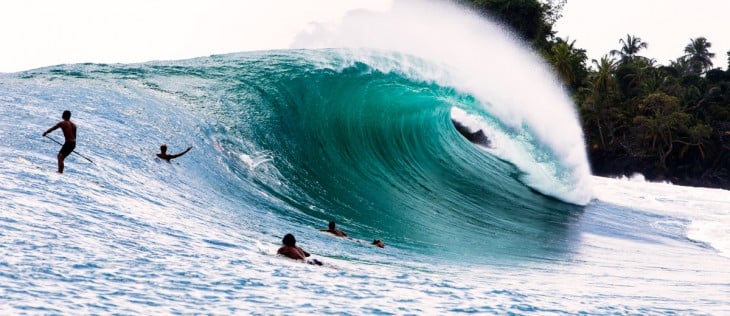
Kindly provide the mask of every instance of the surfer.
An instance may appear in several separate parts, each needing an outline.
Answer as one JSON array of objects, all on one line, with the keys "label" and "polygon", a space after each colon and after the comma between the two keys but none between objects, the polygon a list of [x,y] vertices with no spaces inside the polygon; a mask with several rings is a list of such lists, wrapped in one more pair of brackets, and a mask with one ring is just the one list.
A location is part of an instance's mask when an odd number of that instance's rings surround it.
[{"label": "surfer", "polygon": [[381,240],[377,239],[373,241],[372,244],[380,248],[384,248],[385,246],[383,242]]},{"label": "surfer", "polygon": [[179,157],[185,154],[192,149],[192,146],[188,147],[187,149],[180,153],[176,154],[168,154],[166,153],[167,149],[167,145],[163,143],[160,147],[161,152],[157,154],[157,157],[161,159],[166,160],[168,163],[172,159]]},{"label": "surfer", "polygon": [[75,148],[76,144],[76,134],[77,128],[75,124],[70,120],[71,116],[71,112],[69,110],[65,110],[62,114],[62,120],[52,127],[43,133],[43,137],[44,137],[51,132],[59,128],[61,128],[64,135],[65,141],[57,155],[58,167],[58,173],[63,173],[64,167],[64,161],[66,157],[72,153]]},{"label": "surfer", "polygon": [[287,234],[283,237],[282,242],[283,246],[278,249],[277,254],[296,260],[300,260],[305,261],[310,264],[321,265],[323,263],[316,259],[307,260],[306,257],[310,257],[310,253],[306,252],[300,247],[296,246],[296,241],[295,237],[291,234]]},{"label": "surfer", "polygon": [[336,225],[334,221],[330,221],[329,224],[328,229],[320,229],[320,231],[327,232],[339,237],[347,237],[347,234],[345,233],[341,230],[337,228],[336,229]]},{"label": "surfer", "polygon": [[491,147],[491,142],[481,129],[475,132],[471,132],[468,127],[455,120],[452,119],[452,122],[457,131],[468,140],[473,143],[487,147]]}]

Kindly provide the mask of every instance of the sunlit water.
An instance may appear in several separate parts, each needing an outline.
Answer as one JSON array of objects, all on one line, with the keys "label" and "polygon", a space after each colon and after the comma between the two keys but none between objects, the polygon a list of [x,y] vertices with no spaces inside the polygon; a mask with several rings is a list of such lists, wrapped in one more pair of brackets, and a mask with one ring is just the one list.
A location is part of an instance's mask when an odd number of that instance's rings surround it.
[{"label": "sunlit water", "polygon": [[[337,32],[325,27],[300,36],[298,47],[369,47],[373,49],[327,49],[266,51],[187,60],[129,65],[65,65],[0,76],[0,207],[0,314],[459,314],[730,314],[730,192],[646,182],[640,178],[610,179],[589,176],[580,129],[571,103],[537,58],[485,20],[456,9],[409,3],[383,15],[353,14]],[[77,153],[68,158],[64,175],[55,174],[58,145],[40,135],[69,108],[79,128]],[[393,21],[409,20],[423,10],[440,18],[429,20],[430,41],[408,37],[409,27],[375,39],[355,27],[379,18],[375,33]],[[320,267],[276,257],[282,235],[293,232],[299,245],[326,264]],[[492,148],[475,147],[453,129],[451,118],[485,132],[492,142]],[[463,50],[461,41],[479,42],[470,35],[451,43],[443,24],[460,28],[465,35],[491,33],[494,37]],[[173,153],[194,145],[192,152],[167,164],[153,156],[164,142]],[[318,231],[332,219],[353,238],[343,240]],[[486,53],[504,57],[495,63],[474,60],[474,54]],[[501,81],[509,72],[540,74]],[[384,250],[368,244],[375,238],[386,241]],[[524,92],[525,79],[533,89]],[[489,48],[496,45],[514,53]]]}]

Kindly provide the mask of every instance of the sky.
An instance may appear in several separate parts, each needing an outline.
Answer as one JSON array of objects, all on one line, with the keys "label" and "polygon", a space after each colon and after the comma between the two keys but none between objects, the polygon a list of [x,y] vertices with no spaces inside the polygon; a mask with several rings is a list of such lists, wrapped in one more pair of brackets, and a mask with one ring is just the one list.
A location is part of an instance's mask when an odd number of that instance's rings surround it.
[{"label": "sky", "polygon": [[[393,0],[215,0],[195,1],[173,0],[110,0],[106,1],[86,0],[2,0],[0,4],[0,72],[13,72],[57,64],[89,62],[104,63],[124,63],[179,59],[245,51],[287,48],[298,33],[308,28],[312,22],[335,22],[352,9],[386,10]],[[730,29],[724,17],[730,10],[730,0],[568,0],[556,27],[559,36],[576,41],[575,45],[586,50],[590,59],[598,59],[611,50],[620,48],[619,40],[629,34],[636,35],[650,45],[641,55],[655,59],[660,64],[666,64],[680,56],[692,37],[705,36],[713,45],[711,49],[717,55],[712,61],[719,67],[727,67],[727,52],[730,48]]]},{"label": "sky", "polygon": [[198,1],[176,0],[2,0],[0,4],[0,72],[13,72],[57,64],[90,62],[101,63],[124,63],[181,59],[235,52],[287,48],[297,34],[308,27],[311,22],[335,22],[353,8],[367,8],[373,10],[385,10],[391,0],[244,0],[205,0]]},{"label": "sky", "polygon": [[730,0],[568,0],[562,12],[563,17],[559,19],[555,27],[560,37],[575,40],[575,47],[586,49],[589,58],[598,60],[613,49],[621,49],[619,39],[626,38],[627,33],[638,37],[648,44],[648,49],[641,51],[639,55],[655,59],[658,64],[666,65],[684,54],[684,47],[689,44],[691,39],[703,36],[712,44],[710,51],[716,54],[713,63],[714,67],[727,68],[727,53],[730,49],[730,23],[727,18],[730,13]]}]

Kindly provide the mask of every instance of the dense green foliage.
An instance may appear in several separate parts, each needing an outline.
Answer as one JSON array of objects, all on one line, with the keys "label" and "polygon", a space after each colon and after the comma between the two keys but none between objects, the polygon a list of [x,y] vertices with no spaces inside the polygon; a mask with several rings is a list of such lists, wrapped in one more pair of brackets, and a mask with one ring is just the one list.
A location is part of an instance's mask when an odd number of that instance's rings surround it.
[{"label": "dense green foliage", "polygon": [[[465,2],[479,11],[494,17],[513,28],[515,32],[542,54],[573,97],[585,132],[589,156],[594,173],[600,175],[625,175],[638,172],[653,180],[667,180],[681,184],[730,188],[730,69],[713,68],[711,42],[703,37],[692,38],[684,48],[677,47],[679,57],[668,66],[656,64],[655,60],[640,56],[649,43],[632,34],[617,40],[618,46],[599,60],[588,61],[585,50],[575,47],[575,42],[557,37],[552,29],[566,0],[541,1],[535,0],[472,0]],[[726,54],[730,65],[730,51]]]}]

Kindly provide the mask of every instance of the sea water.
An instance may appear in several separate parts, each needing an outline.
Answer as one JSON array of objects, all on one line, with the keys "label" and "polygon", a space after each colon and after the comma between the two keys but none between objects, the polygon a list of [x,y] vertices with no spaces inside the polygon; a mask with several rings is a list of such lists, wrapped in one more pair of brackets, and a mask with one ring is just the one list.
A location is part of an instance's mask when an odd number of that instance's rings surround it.
[{"label": "sea water", "polygon": [[[437,11],[457,19],[431,23],[433,47],[400,31],[363,46],[369,35],[353,33],[359,24],[378,18],[380,27],[419,12],[398,7],[385,15],[353,14],[337,32],[325,27],[300,36],[296,49],[263,51],[138,64],[87,64],[61,65],[0,76],[0,206],[0,314],[461,314],[730,314],[730,192],[723,190],[684,187],[643,181],[640,176],[615,179],[591,177],[573,104],[539,60],[489,21],[450,6]],[[41,135],[68,108],[78,128],[77,154],[67,157],[65,174],[55,174],[58,145]],[[325,264],[317,267],[274,255],[286,233],[295,234],[299,245]],[[438,36],[440,24],[466,26],[469,34],[492,34],[468,49]],[[468,142],[453,128],[452,119],[484,132],[491,142],[489,149]],[[154,158],[163,142],[174,153],[193,145],[191,152],[168,163]],[[334,220],[351,238],[338,238],[319,231]],[[473,55],[495,47],[497,60],[476,60]],[[369,245],[375,238],[385,241],[385,249]],[[62,140],[58,131],[48,136]]]}]

